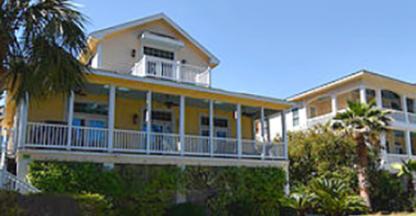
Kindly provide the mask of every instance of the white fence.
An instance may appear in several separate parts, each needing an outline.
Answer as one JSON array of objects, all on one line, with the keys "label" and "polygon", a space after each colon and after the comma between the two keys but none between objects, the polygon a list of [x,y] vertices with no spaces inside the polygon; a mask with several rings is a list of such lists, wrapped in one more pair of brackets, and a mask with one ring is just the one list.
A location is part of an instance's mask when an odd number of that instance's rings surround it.
[{"label": "white fence", "polygon": [[210,86],[210,69],[192,65],[186,64],[182,64],[174,61],[156,57],[150,56],[143,56],[143,58],[132,67],[131,72],[133,75],[140,76],[147,76],[170,80],[195,84],[205,86]]},{"label": "white fence", "polygon": [[164,154],[199,156],[243,158],[276,159],[284,159],[284,144],[265,143],[254,140],[241,140],[241,152],[240,152],[237,139],[231,138],[224,138],[214,137],[211,141],[210,137],[205,136],[185,135],[183,147],[181,144],[180,137],[178,134],[152,132],[148,135],[147,132],[115,129],[113,132],[113,140],[111,148],[109,145],[109,130],[101,128],[82,127],[74,126],[70,128],[66,125],[35,123],[30,122],[27,126],[26,140],[23,147],[72,150],[93,151],[118,152],[131,153]]}]

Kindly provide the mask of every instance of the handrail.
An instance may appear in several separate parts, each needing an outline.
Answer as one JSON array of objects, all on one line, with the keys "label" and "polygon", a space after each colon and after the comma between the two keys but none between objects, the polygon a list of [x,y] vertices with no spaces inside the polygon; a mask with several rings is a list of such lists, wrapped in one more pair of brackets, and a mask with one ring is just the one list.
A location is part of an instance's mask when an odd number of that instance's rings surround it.
[{"label": "handrail", "polygon": [[[144,153],[149,154],[166,154],[202,156],[221,157],[252,157],[265,159],[284,159],[284,143],[263,142],[258,140],[244,139],[241,140],[241,152],[240,150],[238,139],[227,137],[213,137],[184,134],[184,141],[182,145],[180,135],[176,133],[171,133],[149,132],[121,129],[113,129],[113,145],[109,147],[109,130],[106,128],[99,128],[79,126],[68,127],[65,125],[41,123],[37,122],[29,122],[27,125],[27,133],[25,141],[22,148],[33,148],[87,151],[122,152],[135,153],[140,154]],[[67,136],[69,135],[71,130],[72,136]]]},{"label": "handrail", "polygon": [[3,182],[3,187],[1,184],[0,187],[1,187],[6,190],[15,191],[19,192],[23,194],[30,193],[37,193],[41,192],[40,190],[28,183],[22,180],[21,180],[14,175],[5,170],[0,170],[1,173],[2,171],[3,177],[3,181],[0,181],[1,182]]}]

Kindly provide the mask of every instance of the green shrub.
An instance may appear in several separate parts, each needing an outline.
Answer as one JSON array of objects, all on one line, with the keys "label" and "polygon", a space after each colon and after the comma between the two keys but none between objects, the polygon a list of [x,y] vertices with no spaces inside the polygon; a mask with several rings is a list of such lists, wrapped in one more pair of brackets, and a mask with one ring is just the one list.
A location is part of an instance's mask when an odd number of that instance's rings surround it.
[{"label": "green shrub", "polygon": [[183,204],[178,204],[172,207],[167,211],[166,216],[182,216],[186,215],[199,216],[207,216],[208,214],[208,212],[205,206],[191,203],[181,203]]},{"label": "green shrub", "polygon": [[399,178],[395,175],[383,170],[372,171],[369,175],[370,177],[370,191],[372,207],[374,211],[389,211],[387,212],[399,211],[412,210],[412,197],[409,197],[405,190],[404,182]]},{"label": "green shrub", "polygon": [[187,188],[192,194],[192,191],[198,191],[205,196],[202,201],[206,203],[212,213],[216,215],[221,214],[225,214],[236,215],[244,210],[245,215],[277,215],[280,208],[280,200],[284,195],[285,173],[282,169],[276,168],[257,168],[235,167],[187,167],[185,172],[187,183]]},{"label": "green shrub", "polygon": [[19,207],[18,202],[19,194],[15,192],[4,191],[0,190],[0,215],[9,216],[17,216],[25,214],[23,209]]},{"label": "green shrub", "polygon": [[81,194],[79,195],[75,195],[74,198],[77,202],[80,209],[81,214],[84,216],[98,216],[111,215],[110,210],[110,204],[102,195],[98,194]]}]

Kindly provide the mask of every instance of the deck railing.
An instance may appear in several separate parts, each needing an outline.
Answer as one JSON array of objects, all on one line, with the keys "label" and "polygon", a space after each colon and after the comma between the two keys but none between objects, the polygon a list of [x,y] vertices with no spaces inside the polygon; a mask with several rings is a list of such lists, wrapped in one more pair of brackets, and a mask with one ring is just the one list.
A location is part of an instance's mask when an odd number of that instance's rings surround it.
[{"label": "deck railing", "polygon": [[150,56],[144,55],[142,59],[133,66],[131,70],[131,74],[138,76],[144,76],[153,77],[181,82],[188,83],[205,86],[210,86],[210,70],[208,66],[206,68],[193,65],[179,63],[171,60]]},{"label": "deck railing", "polygon": [[0,189],[11,191],[16,191],[23,194],[32,193],[36,193],[40,192],[40,190],[30,184],[19,179],[14,175],[5,170],[0,170],[0,177],[2,178],[0,182]]},{"label": "deck railing", "polygon": [[241,152],[239,152],[238,140],[233,138],[225,138],[213,137],[212,140],[206,136],[184,135],[184,144],[182,146],[180,140],[180,135],[169,133],[159,133],[138,131],[114,129],[112,146],[109,146],[109,130],[101,128],[82,127],[76,126],[69,127],[65,125],[38,123],[28,122],[27,127],[26,140],[22,147],[34,148],[53,149],[75,150],[80,151],[95,151],[146,154],[166,154],[190,156],[198,156],[242,158],[275,159],[284,159],[284,144],[280,143],[265,143],[254,140],[242,140],[241,145]]}]

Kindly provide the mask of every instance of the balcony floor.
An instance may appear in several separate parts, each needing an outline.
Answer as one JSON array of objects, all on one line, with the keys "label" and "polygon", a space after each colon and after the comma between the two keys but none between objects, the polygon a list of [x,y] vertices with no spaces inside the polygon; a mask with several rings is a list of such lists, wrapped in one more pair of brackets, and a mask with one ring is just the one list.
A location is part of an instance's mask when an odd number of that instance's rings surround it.
[{"label": "balcony floor", "polygon": [[17,150],[17,157],[22,156],[24,158],[28,158],[25,156],[30,156],[30,160],[49,161],[85,162],[100,163],[131,164],[167,165],[214,166],[237,166],[260,167],[287,167],[288,161],[283,159],[267,160],[262,160],[247,158],[233,158],[211,157],[190,156],[170,155],[138,154],[117,153],[85,151],[63,150],[55,150],[36,148],[26,148]]}]

